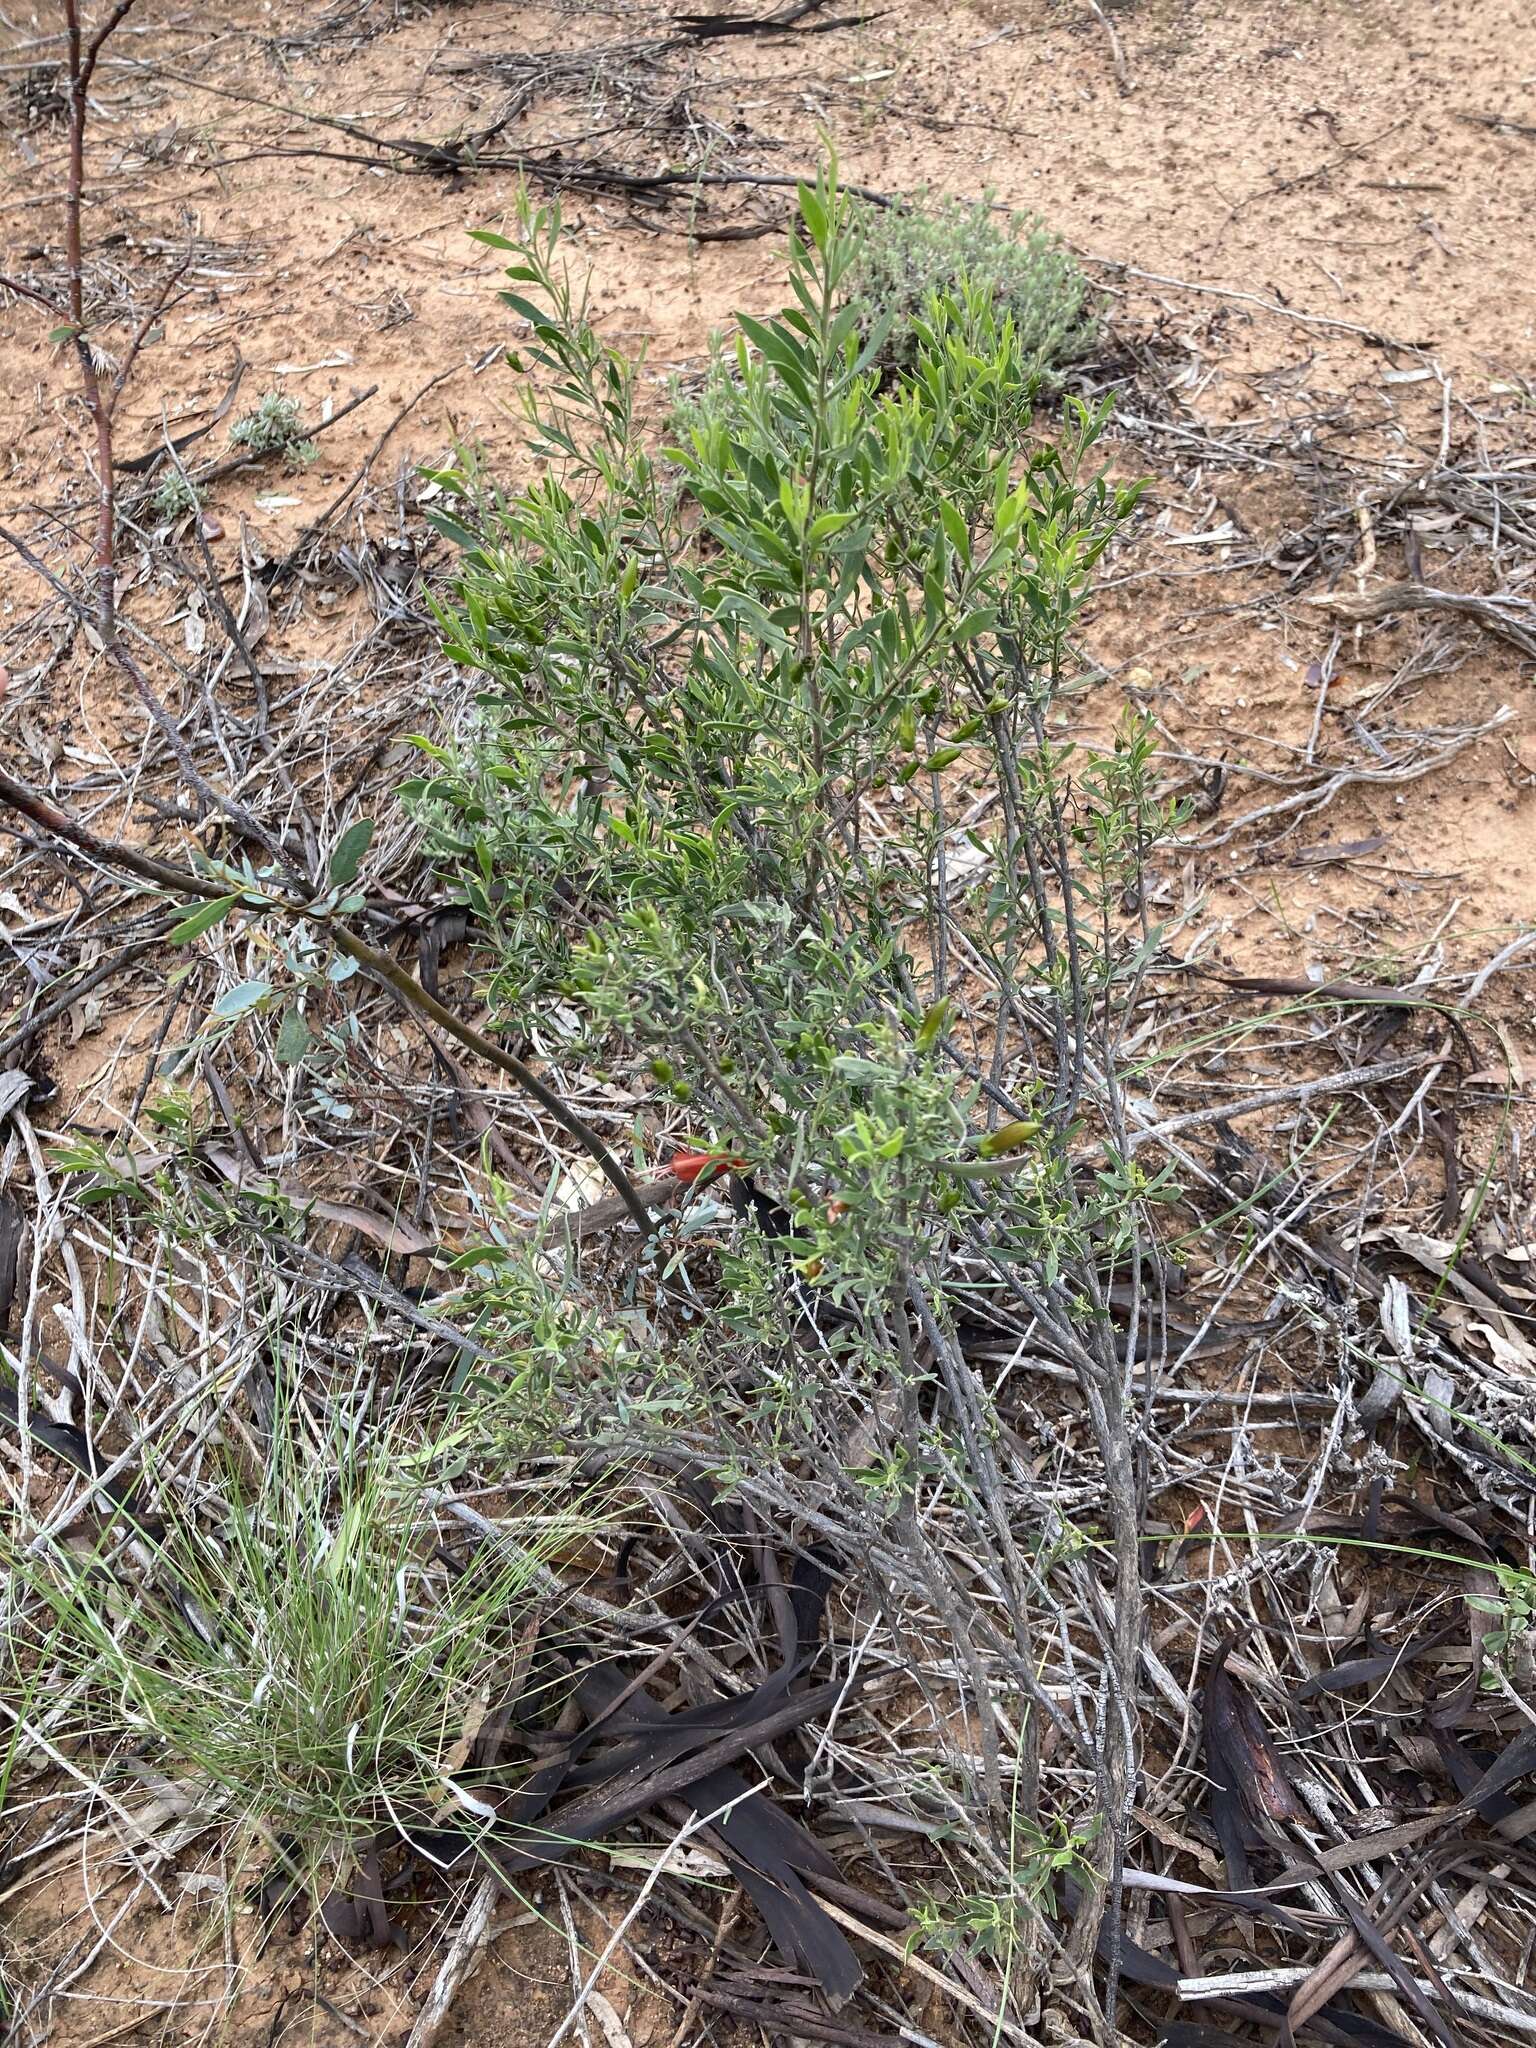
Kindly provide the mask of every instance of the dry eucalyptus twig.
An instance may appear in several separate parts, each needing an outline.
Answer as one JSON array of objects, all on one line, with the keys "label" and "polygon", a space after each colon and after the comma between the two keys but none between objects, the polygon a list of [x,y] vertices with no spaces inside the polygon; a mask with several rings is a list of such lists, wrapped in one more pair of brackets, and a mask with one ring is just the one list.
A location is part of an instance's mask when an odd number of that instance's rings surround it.
[{"label": "dry eucalyptus twig", "polygon": [[[599,1135],[523,1061],[456,1016],[391,957],[356,937],[338,917],[313,900],[267,897],[266,907],[291,920],[308,919],[323,927],[341,951],[391,989],[400,999],[523,1087],[592,1157],[644,1235],[651,1235],[653,1219],[632,1180]],[[0,770],[0,801],[106,866],[124,870],[180,896],[215,901],[231,893],[227,883],[172,866],[123,843],[103,838],[23,783]]]},{"label": "dry eucalyptus twig", "polygon": [[[1304,1082],[1263,1089],[1128,1131],[1126,1142],[1131,1149],[1191,1130],[1283,1105],[1299,1104],[1327,1095],[1353,1093],[1413,1074],[1435,1063],[1429,1056],[1416,1056],[1318,1077]],[[1136,1117],[1145,1116],[1151,1106],[1128,1102],[1127,1106]]]},{"label": "dry eucalyptus twig", "polygon": [[158,927],[149,931],[94,966],[76,975],[60,993],[28,1014],[20,1025],[0,1040],[0,1061],[33,1039],[47,1025],[66,1013],[89,992],[114,976],[163,939],[170,928],[170,920],[164,920]]}]

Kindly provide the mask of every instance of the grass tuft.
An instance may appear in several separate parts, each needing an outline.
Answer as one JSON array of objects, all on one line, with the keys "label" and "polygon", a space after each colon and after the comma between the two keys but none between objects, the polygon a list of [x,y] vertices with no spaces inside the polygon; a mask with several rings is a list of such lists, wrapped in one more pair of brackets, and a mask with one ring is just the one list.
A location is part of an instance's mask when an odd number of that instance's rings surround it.
[{"label": "grass tuft", "polygon": [[3,1564],[34,1598],[31,1639],[13,1632],[9,1658],[51,1675],[80,1703],[80,1733],[100,1765],[125,1750],[186,1783],[284,1853],[294,1876],[317,1896],[348,1871],[365,1844],[394,1822],[427,1817],[457,1798],[447,1780],[461,1766],[464,1731],[483,1707],[484,1689],[511,1674],[536,1572],[580,1528],[576,1518],[543,1523],[524,1539],[503,1523],[504,1542],[456,1568],[445,1561],[430,1478],[430,1446],[396,1426],[368,1429],[344,1415],[318,1418],[294,1397],[280,1401],[260,1470],[230,1455],[221,1478],[222,1512],[207,1522],[189,1512],[174,1516],[135,1572],[112,1531],[86,1550],[59,1545],[28,1554],[8,1543]]}]

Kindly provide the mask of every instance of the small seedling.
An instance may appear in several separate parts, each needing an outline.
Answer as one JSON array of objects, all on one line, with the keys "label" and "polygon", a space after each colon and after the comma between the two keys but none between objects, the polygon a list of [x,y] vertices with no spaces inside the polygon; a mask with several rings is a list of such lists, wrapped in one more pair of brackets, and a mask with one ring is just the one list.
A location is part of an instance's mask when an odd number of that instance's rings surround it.
[{"label": "small seedling", "polygon": [[1096,1830],[1094,1823],[1075,1829],[1060,1820],[1045,1828],[1016,1818],[1012,1845],[1011,1887],[995,1892],[977,1891],[942,1899],[930,1895],[916,1902],[908,1951],[925,1945],[942,1953],[988,1956],[1006,1964],[1027,1936],[1029,1926],[1042,1908],[1053,1904],[1057,1879],[1066,1873],[1081,1885],[1092,1881],[1091,1849]]},{"label": "small seedling", "polygon": [[1499,1691],[1508,1680],[1528,1675],[1536,1642],[1536,1575],[1517,1567],[1495,1566],[1498,1597],[1467,1596],[1467,1606],[1494,1619],[1482,1636],[1481,1643],[1483,1661],[1480,1680],[1483,1690]]},{"label": "small seedling", "polygon": [[152,514],[162,525],[174,525],[198,512],[204,501],[204,494],[183,472],[172,470],[165,475],[156,486],[150,501]]},{"label": "small seedling", "polygon": [[232,447],[244,449],[256,458],[278,455],[289,467],[303,466],[313,461],[318,453],[316,442],[304,435],[299,408],[294,400],[281,393],[271,392],[263,396],[256,408],[239,419],[230,431],[229,440]]}]

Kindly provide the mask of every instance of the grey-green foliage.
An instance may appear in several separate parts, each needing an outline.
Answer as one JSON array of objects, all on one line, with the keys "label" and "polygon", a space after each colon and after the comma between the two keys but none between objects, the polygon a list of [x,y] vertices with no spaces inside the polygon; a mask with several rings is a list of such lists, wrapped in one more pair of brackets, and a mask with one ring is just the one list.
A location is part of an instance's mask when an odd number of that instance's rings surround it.
[{"label": "grey-green foliage", "polygon": [[987,292],[1000,314],[1012,318],[1019,353],[1032,375],[1046,381],[1093,345],[1098,322],[1087,282],[1073,255],[1037,216],[1000,214],[987,198],[971,204],[950,197],[931,210],[917,203],[858,208],[859,250],[846,287],[871,327],[882,318],[892,322],[887,347],[893,361],[910,361],[919,345],[919,331],[931,296],[979,288]]},{"label": "grey-green foliage", "polygon": [[[951,198],[930,209],[919,201],[880,206],[866,202],[850,205],[848,226],[853,256],[840,286],[843,302],[854,309],[863,335],[883,332],[877,360],[895,366],[914,361],[933,299],[979,296],[1011,322],[1025,375],[1017,395],[1017,423],[1023,428],[1039,391],[1052,386],[1062,370],[1092,347],[1098,332],[1097,310],[1088,283],[1073,255],[1037,216],[999,214],[989,200],[968,203]],[[741,399],[733,349],[718,339],[712,344],[708,368],[695,387],[676,393],[674,424],[684,435],[729,418]]]},{"label": "grey-green foliage", "polygon": [[[573,1012],[606,1065],[615,1053],[683,1104],[703,1134],[770,1166],[794,1206],[807,1279],[863,1301],[935,1255],[968,1184],[951,1169],[966,1148],[976,1089],[942,1045],[955,921],[989,972],[1047,990],[1060,1062],[1079,1057],[1122,960],[1109,923],[1159,821],[1145,790],[1147,735],[1129,728],[1114,750],[1078,760],[1048,727],[1092,569],[1135,503],[1092,466],[1105,415],[1071,403],[1061,445],[1019,456],[1017,425],[1034,366],[1011,314],[980,285],[931,296],[900,367],[883,366],[888,327],[868,329],[848,285],[861,256],[860,227],[828,183],[802,192],[783,312],[741,322],[735,365],[741,401],[656,462],[636,417],[637,368],[596,336],[563,267],[557,214],[525,208],[519,238],[482,237],[511,253],[509,304],[531,324],[530,447],[549,464],[541,482],[442,523],[464,549],[457,603],[443,621],[448,652],[483,677],[480,726],[468,746],[424,745],[434,767],[411,791],[492,952],[491,1002],[506,1027],[569,1032]],[[1098,1227],[1120,1228],[1136,1188],[1112,1172],[1085,1217],[1068,1171],[1064,1118],[1044,1124],[1036,1171],[1017,1180],[1011,1210],[1029,1256],[1054,1275]],[[979,880],[936,897],[939,844],[967,812]],[[468,500],[474,477],[444,470],[438,481]]]},{"label": "grey-green foliage", "polygon": [[165,523],[174,523],[196,512],[203,502],[203,494],[192,480],[182,472],[173,469],[167,472],[155,486],[150,502],[153,515]]},{"label": "grey-green foliage", "polygon": [[313,461],[318,452],[317,444],[304,436],[300,410],[296,402],[285,394],[269,391],[254,409],[237,420],[229,434],[230,446],[245,450],[255,457],[280,456],[291,466],[300,466]]}]

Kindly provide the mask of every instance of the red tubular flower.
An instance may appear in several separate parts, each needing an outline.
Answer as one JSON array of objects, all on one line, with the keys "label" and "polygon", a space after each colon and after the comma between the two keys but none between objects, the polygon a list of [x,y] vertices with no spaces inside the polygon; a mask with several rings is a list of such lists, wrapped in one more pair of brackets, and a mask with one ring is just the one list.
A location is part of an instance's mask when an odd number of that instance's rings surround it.
[{"label": "red tubular flower", "polygon": [[675,1179],[686,1186],[705,1184],[722,1174],[745,1169],[747,1162],[738,1156],[706,1152],[680,1152],[674,1155],[670,1163],[670,1172]]}]

